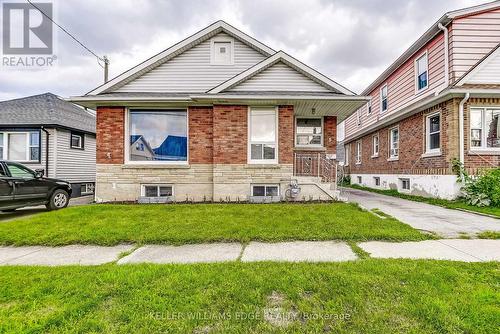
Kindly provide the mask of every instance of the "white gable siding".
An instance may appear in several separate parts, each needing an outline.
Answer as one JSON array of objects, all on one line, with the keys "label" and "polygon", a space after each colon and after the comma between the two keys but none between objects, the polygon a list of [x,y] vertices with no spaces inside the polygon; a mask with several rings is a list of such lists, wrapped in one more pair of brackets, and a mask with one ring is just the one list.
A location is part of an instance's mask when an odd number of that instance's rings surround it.
[{"label": "white gable siding", "polygon": [[243,82],[228,90],[236,92],[240,91],[293,91],[316,92],[331,92],[330,90],[324,87],[302,74],[291,68],[285,64],[280,62],[272,66],[258,74]]},{"label": "white gable siding", "polygon": [[486,63],[479,65],[480,66],[475,73],[473,73],[469,79],[465,81],[465,83],[472,84],[500,84],[500,51],[497,50],[496,54],[492,55],[492,58],[486,60]]},{"label": "white gable siding", "polygon": [[[204,92],[216,86],[267,58],[262,54],[236,39],[234,39],[234,65],[210,65],[210,54],[211,38],[190,49],[154,69],[131,82],[115,90],[117,92]],[[230,37],[224,33],[220,33],[214,37]]]}]

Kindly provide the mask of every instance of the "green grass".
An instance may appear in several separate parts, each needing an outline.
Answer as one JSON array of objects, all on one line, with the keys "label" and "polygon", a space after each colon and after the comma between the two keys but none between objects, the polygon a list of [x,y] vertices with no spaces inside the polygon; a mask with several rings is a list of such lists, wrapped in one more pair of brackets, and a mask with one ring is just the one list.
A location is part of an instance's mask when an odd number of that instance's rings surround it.
[{"label": "green grass", "polygon": [[447,208],[452,209],[459,209],[477,212],[494,216],[500,218],[500,207],[479,207],[473,206],[468,204],[462,200],[457,200],[451,201],[443,199],[431,198],[406,194],[401,193],[396,190],[388,190],[376,189],[368,187],[361,186],[354,184],[352,184],[347,186],[355,189],[364,190],[372,192],[400,198],[420,202],[422,202]]},{"label": "green grass", "polygon": [[251,240],[270,241],[295,240],[396,240],[423,240],[429,237],[392,218],[383,219],[360,209],[357,205],[340,203],[304,204],[199,204],[143,205],[114,205],[108,204],[73,207],[58,211],[47,212],[0,224],[0,245],[45,245],[86,244],[111,245],[122,243],[161,244],[178,244],[229,241],[247,242]]},{"label": "green grass", "polygon": [[[471,264],[441,261],[369,260],[333,264],[279,263],[180,265],[154,265],[82,267],[0,267],[0,332],[19,333],[88,333],[322,333],[498,333],[498,322],[500,318],[499,263]],[[281,323],[266,320],[266,313],[278,318],[283,314],[288,321]]]},{"label": "green grass", "polygon": [[500,239],[500,232],[496,231],[484,231],[486,232],[479,233],[477,237],[483,239]]}]

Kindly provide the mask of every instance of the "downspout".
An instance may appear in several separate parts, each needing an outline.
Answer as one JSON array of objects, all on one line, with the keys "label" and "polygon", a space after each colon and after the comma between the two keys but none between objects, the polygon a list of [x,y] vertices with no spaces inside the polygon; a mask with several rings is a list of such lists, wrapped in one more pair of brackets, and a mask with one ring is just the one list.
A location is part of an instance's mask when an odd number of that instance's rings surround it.
[{"label": "downspout", "polygon": [[[461,166],[464,166],[464,113],[464,107],[465,103],[469,100],[470,96],[470,92],[466,92],[464,97],[461,101],[459,105],[459,160],[461,164]],[[463,180],[463,175],[462,178]]]},{"label": "downspout", "polygon": [[45,176],[48,177],[49,177],[49,138],[50,134],[42,125],[41,130],[46,134],[45,153]]},{"label": "downspout", "polygon": [[[440,23],[438,23],[438,28],[443,31],[444,35],[444,73],[445,77],[444,86],[442,90],[441,91],[445,89],[449,86],[449,56],[449,33],[447,28]],[[436,92],[436,94],[440,94],[440,90],[439,92]]]}]

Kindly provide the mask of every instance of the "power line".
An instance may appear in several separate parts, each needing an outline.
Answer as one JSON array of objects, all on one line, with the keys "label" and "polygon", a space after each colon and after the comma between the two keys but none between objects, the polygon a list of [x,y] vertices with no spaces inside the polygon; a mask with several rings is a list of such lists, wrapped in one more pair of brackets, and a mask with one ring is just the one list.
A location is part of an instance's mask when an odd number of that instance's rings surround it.
[{"label": "power line", "polygon": [[37,6],[30,0],[26,0],[28,3],[41,12],[43,16],[47,17],[51,22],[59,28],[70,37],[90,53],[97,58],[98,62],[99,66],[103,67],[99,62],[100,61],[104,62],[104,63],[108,62],[108,59],[104,57],[105,58],[101,57],[94,52],[88,47],[80,41],[63,27],[56,22],[48,15]]}]

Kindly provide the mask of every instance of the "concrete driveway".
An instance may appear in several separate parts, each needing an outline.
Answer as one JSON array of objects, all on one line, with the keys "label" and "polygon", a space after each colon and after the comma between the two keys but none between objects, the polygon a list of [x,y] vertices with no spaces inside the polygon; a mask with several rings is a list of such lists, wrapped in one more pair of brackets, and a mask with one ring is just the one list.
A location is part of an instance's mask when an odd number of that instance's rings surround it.
[{"label": "concrete driveway", "polygon": [[350,188],[346,188],[345,193],[349,201],[356,203],[370,210],[376,208],[419,230],[434,232],[443,237],[450,238],[459,237],[462,233],[473,236],[484,231],[500,231],[500,219],[497,219],[457,210],[448,209],[424,203],[416,202],[379,194]]}]

